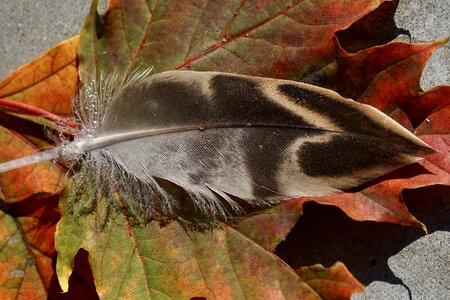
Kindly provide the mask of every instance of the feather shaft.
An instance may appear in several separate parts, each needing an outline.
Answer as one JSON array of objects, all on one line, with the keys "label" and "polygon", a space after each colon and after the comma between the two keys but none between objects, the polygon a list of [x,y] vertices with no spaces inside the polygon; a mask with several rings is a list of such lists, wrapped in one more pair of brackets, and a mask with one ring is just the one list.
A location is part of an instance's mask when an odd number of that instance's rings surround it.
[{"label": "feather shaft", "polygon": [[54,149],[48,150],[34,154],[35,155],[28,156],[13,160],[5,162],[0,164],[0,173],[16,169],[27,166],[33,164],[59,158],[61,155],[61,148],[56,148]]},{"label": "feather shaft", "polygon": [[176,133],[187,131],[204,131],[210,129],[241,128],[286,128],[312,130],[328,132],[336,132],[330,130],[292,125],[268,124],[241,124],[215,124],[188,126],[180,127],[145,130],[120,134],[116,134],[84,139],[72,142],[66,145],[32,155],[5,162],[0,164],[0,173],[24,167],[33,164],[69,156],[78,155],[103,148],[115,144],[141,138],[165,134]]}]

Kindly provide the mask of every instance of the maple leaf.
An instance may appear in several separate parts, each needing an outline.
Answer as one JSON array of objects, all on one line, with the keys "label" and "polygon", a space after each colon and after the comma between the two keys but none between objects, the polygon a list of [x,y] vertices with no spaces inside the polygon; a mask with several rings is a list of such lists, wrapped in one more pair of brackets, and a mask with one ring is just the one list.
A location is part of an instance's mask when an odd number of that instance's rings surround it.
[{"label": "maple leaf", "polygon": [[[72,100],[75,95],[78,81],[77,66],[77,55],[76,50],[79,42],[78,37],[74,37],[57,45],[36,59],[24,65],[12,73],[0,82],[0,98],[10,100],[18,103],[16,107],[9,107],[18,110],[16,113],[33,113],[34,108],[37,115],[42,116],[42,110],[49,114],[47,115],[55,114],[61,116],[68,116],[72,114]],[[0,102],[3,112],[11,112],[4,109],[8,107],[8,103]]]},{"label": "maple leaf", "polygon": [[[424,67],[432,52],[447,41],[447,39],[436,42],[412,45],[408,43],[396,42],[363,50],[351,55],[341,48],[336,61],[325,68],[327,75],[324,85],[335,90],[360,102],[372,105],[385,112],[411,130],[420,123],[426,121],[427,114],[448,106],[450,102],[448,87],[439,87],[424,93],[420,87],[420,78]],[[409,167],[398,170],[386,177],[394,178],[369,185],[356,193],[340,194],[313,200],[320,203],[336,205],[343,209],[352,219],[361,220],[386,221],[399,224],[417,226],[424,228],[423,224],[416,220],[408,211],[401,199],[403,189],[412,189],[434,184],[450,184],[448,171],[443,173],[436,165],[423,161],[419,163],[429,171],[424,173],[410,172],[413,168]],[[436,136],[427,138],[441,153],[431,155],[429,159],[443,156],[448,158],[448,147],[434,143]],[[448,128],[443,119],[433,123]],[[441,135],[447,133],[442,131],[436,134]]]},{"label": "maple leaf", "polygon": [[[255,5],[237,1],[205,2],[174,1],[166,3],[112,0],[105,16],[97,14],[98,1],[94,1],[81,33],[80,40],[76,37],[60,44],[36,60],[13,73],[0,83],[0,106],[2,115],[0,137],[8,147],[0,150],[0,161],[23,155],[18,150],[31,152],[51,144],[43,136],[39,126],[61,122],[71,125],[66,118],[71,116],[72,98],[75,94],[77,82],[76,48],[80,42],[78,71],[82,80],[89,74],[100,75],[112,71],[126,72],[134,66],[153,67],[156,72],[175,69],[211,70],[316,82],[383,110],[441,152],[431,156],[420,163],[424,169],[405,168],[355,192],[320,198],[304,198],[290,201],[236,221],[233,226],[221,223],[219,228],[202,232],[190,231],[183,222],[173,222],[162,228],[155,222],[137,227],[125,210],[115,212],[100,232],[97,216],[75,217],[69,213],[65,196],[61,198],[60,207],[63,216],[58,226],[56,241],[58,252],[57,274],[63,290],[68,290],[69,277],[74,266],[74,257],[80,248],[87,249],[97,291],[100,297],[207,297],[216,296],[278,298],[330,297],[329,280],[340,286],[339,280],[345,278],[352,288],[344,290],[345,297],[362,288],[340,264],[327,270],[316,267],[305,267],[295,272],[272,253],[301,216],[303,202],[311,201],[338,206],[354,219],[384,221],[422,227],[421,223],[410,214],[400,197],[403,189],[449,183],[448,124],[442,121],[448,113],[449,87],[439,87],[423,93],[418,83],[423,67],[432,51],[446,41],[417,45],[395,43],[367,49],[351,54],[340,48],[333,36],[377,8],[382,3],[388,5],[390,1],[373,0],[343,1],[337,3],[294,1],[262,1]],[[20,203],[36,194],[58,194],[64,183],[61,170],[52,163],[42,163],[31,169],[0,175],[3,197],[7,201]],[[20,268],[30,256],[30,239],[22,230],[17,217],[7,212],[2,219],[8,241],[13,232],[19,232],[23,242],[17,254]],[[35,275],[44,269],[53,274],[48,261],[55,253],[46,251],[46,263],[29,269],[32,273],[24,273],[25,283],[36,284],[35,294],[44,297],[50,288],[49,279]],[[29,285],[15,285],[0,293],[27,294]],[[51,234],[46,234],[42,241],[36,243],[37,250],[54,243]],[[366,42],[356,42],[347,36],[346,47],[360,49]],[[21,122],[35,123],[33,130],[26,130]],[[0,286],[8,288],[8,278],[2,276]],[[56,219],[52,219],[48,232],[53,232]],[[35,230],[46,227],[38,222]],[[23,178],[30,179],[19,187]],[[11,265],[7,270],[17,270]]]},{"label": "maple leaf", "polygon": [[342,263],[338,262],[329,268],[325,268],[321,265],[315,265],[306,267],[302,267],[296,271],[303,280],[315,289],[323,299],[349,299],[353,293],[361,292],[364,288],[362,284],[357,281]]},{"label": "maple leaf", "polygon": [[[1,263],[0,288],[0,297],[5,299],[27,297],[34,299],[44,299],[51,295],[59,295],[61,291],[55,276],[54,266],[56,257],[54,246],[54,235],[60,216],[58,206],[59,197],[53,196],[60,193],[65,185],[65,172],[61,167],[51,162],[46,162],[0,174],[0,196],[1,200],[0,223],[0,259]],[[46,135],[45,128],[40,125],[53,127],[55,122],[73,125],[64,118],[72,114],[72,100],[75,94],[78,80],[76,58],[76,50],[78,46],[78,37],[74,37],[56,46],[31,62],[14,71],[0,83],[0,155],[0,162],[32,154],[38,151],[52,146],[52,142]],[[79,283],[72,279],[74,289],[78,291],[87,285],[83,282]]]},{"label": "maple leaf", "polygon": [[56,256],[53,241],[56,225],[59,219],[58,199],[54,197],[45,200],[33,197],[19,203],[22,205],[3,205],[0,217],[0,294],[3,299],[23,298],[40,299],[45,299],[51,287],[51,283],[54,272],[53,264]]},{"label": "maple leaf", "polygon": [[[173,69],[213,70],[292,79],[299,79],[312,69],[316,69],[328,64],[334,59],[336,49],[333,40],[334,32],[345,28],[378,6],[383,1],[348,1],[340,3],[318,2],[313,5],[300,1],[294,1],[288,5],[282,1],[262,2],[257,6],[231,1],[218,3],[206,2],[199,7],[187,2],[173,2],[167,5],[129,3],[130,6],[111,0],[109,10],[103,17],[97,14],[97,2],[93,1],[90,13],[81,32],[79,58],[80,64],[79,71],[81,80],[95,73],[98,79],[103,72],[114,71],[125,72],[136,66],[153,67],[155,72]],[[111,285],[112,275],[103,271],[113,262],[119,273],[121,282],[128,282],[136,287],[135,293],[152,297],[164,294],[177,297],[211,296],[211,291],[220,290],[224,295],[231,286],[238,284],[239,288],[231,290],[241,291],[247,297],[259,295],[274,298],[277,292],[287,293],[283,286],[273,287],[273,278],[266,271],[288,279],[276,281],[290,284],[288,297],[298,297],[297,293],[305,293],[318,296],[308,285],[300,284],[301,279],[281,265],[273,264],[271,253],[261,248],[255,241],[239,238],[232,251],[227,248],[230,244],[229,237],[241,236],[234,228],[222,224],[223,231],[215,231],[209,234],[180,232],[181,224],[171,223],[162,229],[149,224],[146,230],[135,227],[125,211],[115,218],[118,224],[108,224],[108,240],[103,241],[103,234],[96,234],[92,226],[77,223],[70,215],[63,212],[63,218],[58,227],[56,242],[59,255],[57,270],[63,290],[68,289],[67,280],[73,266],[72,258],[80,247],[88,249],[97,289],[102,298],[114,295],[126,295],[129,291],[121,285]],[[217,273],[208,272],[211,263],[208,254],[218,252],[214,259],[221,262],[215,268]],[[230,261],[232,256],[242,248],[253,254],[242,255],[243,261]],[[167,236],[180,243],[172,252],[165,247]],[[183,273],[185,261],[196,261],[195,266],[190,267],[190,274]],[[180,247],[192,255],[179,261]],[[141,238],[154,235],[156,240],[148,244]],[[248,264],[256,267],[251,276],[247,270]],[[67,240],[66,231],[75,234],[76,238]],[[124,249],[124,256],[117,256],[116,248]],[[321,13],[330,15],[325,25]],[[267,249],[271,250],[270,241],[266,241]],[[159,275],[153,273],[155,269],[160,270]],[[167,20],[178,20],[175,24]],[[209,251],[203,250],[206,244]]]}]

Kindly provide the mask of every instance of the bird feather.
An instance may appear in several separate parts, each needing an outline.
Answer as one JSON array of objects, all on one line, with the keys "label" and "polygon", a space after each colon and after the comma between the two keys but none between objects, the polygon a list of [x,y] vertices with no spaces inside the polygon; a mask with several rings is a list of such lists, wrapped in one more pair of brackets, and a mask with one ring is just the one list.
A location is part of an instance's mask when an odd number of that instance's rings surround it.
[{"label": "bird feather", "polygon": [[78,183],[71,194],[75,199],[86,192],[86,186],[91,186],[90,201],[118,192],[126,201],[136,204],[152,216],[172,214],[182,204],[162,189],[156,179],[161,178],[179,185],[190,195],[196,206],[205,215],[224,216],[241,208],[236,199],[241,199],[252,205],[266,205],[301,196],[323,196],[350,189],[402,166],[416,161],[434,150],[386,115],[374,108],[342,97],[333,91],[299,82],[214,72],[172,71],[151,75],[151,71],[134,73],[122,80],[112,76],[85,84],[78,102],[81,128],[73,141],[64,143],[55,149],[0,164],[0,173],[44,160],[68,157],[81,163],[74,177]]}]

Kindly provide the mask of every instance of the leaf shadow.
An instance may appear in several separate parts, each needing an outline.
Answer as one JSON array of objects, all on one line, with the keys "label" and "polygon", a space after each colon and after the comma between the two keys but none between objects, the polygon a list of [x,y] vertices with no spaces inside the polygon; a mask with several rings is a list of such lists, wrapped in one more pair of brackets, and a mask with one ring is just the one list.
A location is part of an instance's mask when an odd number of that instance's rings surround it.
[{"label": "leaf shadow", "polygon": [[[349,218],[338,207],[320,205],[313,202],[304,204],[304,213],[285,241],[278,246],[276,250],[277,255],[295,269],[304,266],[320,263],[327,267],[338,261],[343,261],[352,274],[366,286],[374,281],[382,281],[394,284],[404,284],[390,269],[387,263],[388,259],[399,252],[408,245],[425,234],[418,228],[408,227],[387,223],[380,223],[369,221],[355,221]],[[412,214],[427,225],[429,232],[440,230],[450,231],[450,221],[448,217],[450,213],[450,188],[443,186],[432,186],[411,191],[405,191],[404,199]]]}]

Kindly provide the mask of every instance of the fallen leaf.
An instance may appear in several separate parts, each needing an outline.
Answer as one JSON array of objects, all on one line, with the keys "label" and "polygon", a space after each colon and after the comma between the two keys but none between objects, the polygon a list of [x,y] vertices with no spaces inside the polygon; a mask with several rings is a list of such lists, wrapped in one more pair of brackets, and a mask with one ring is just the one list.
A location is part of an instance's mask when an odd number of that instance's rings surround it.
[{"label": "fallen leaf", "polygon": [[288,201],[271,208],[260,211],[253,215],[245,217],[237,223],[236,228],[239,232],[243,234],[270,252],[274,252],[277,245],[283,241],[301,216],[303,202]]},{"label": "fallen leaf", "polygon": [[[414,45],[402,43],[393,43],[386,45],[372,48],[353,54],[342,54],[349,59],[338,60],[340,63],[336,73],[327,73],[332,79],[328,82],[339,82],[345,85],[330,85],[341,92],[350,91],[353,86],[359,88],[362,95],[369,88],[374,81],[382,80],[383,84],[395,87],[398,81],[404,80],[404,86],[411,86],[410,93],[405,93],[398,99],[394,97],[388,98],[389,105],[381,101],[370,90],[366,93],[376,98],[365,97],[368,102],[385,108],[389,107],[391,117],[412,130],[422,139],[440,152],[429,156],[419,163],[422,167],[415,165],[398,170],[364,187],[358,192],[338,194],[319,198],[303,198],[291,200],[283,204],[283,214],[290,216],[301,216],[303,204],[308,201],[314,201],[321,204],[337,206],[354,220],[367,221],[388,222],[426,229],[425,225],[411,215],[402,199],[402,193],[404,189],[414,189],[437,184],[450,185],[449,171],[450,167],[449,147],[450,143],[449,127],[450,91],[448,86],[437,87],[425,92],[420,89],[419,82],[422,71],[428,57],[443,41],[433,43]],[[264,211],[262,217],[255,216],[243,221],[243,233],[253,238],[272,251],[287,235],[299,219],[293,218],[264,218],[278,214],[279,206]],[[407,74],[411,69],[413,74],[400,78],[382,73],[397,73],[400,69]],[[274,238],[265,237],[265,232],[270,232]],[[422,122],[418,129],[413,128]]]},{"label": "fallen leaf", "polygon": [[[80,44],[80,78],[87,81],[91,75],[99,77],[108,72],[123,72],[138,68],[153,67],[155,73],[172,69],[212,70],[300,80],[304,75],[324,66],[333,66],[336,53],[333,35],[374,9],[384,1],[352,1],[336,3],[318,2],[313,5],[308,2],[296,2],[289,6],[279,2],[264,2],[256,6],[239,5],[233,1],[218,4],[210,2],[192,4],[178,1],[162,4],[133,2],[126,6],[118,1],[111,1],[109,10],[104,16],[97,13],[97,1],[93,1],[90,13],[82,30]],[[84,218],[77,223],[70,215],[64,217],[57,232],[58,264],[58,277],[64,289],[68,289],[67,280],[73,267],[73,257],[81,247],[88,250],[97,289],[101,298],[125,296],[129,293],[140,296],[188,293],[190,297],[207,297],[214,291],[227,294],[236,281],[225,282],[233,273],[242,272],[246,274],[245,282],[251,285],[254,293],[266,288],[263,292],[278,292],[284,289],[269,285],[281,281],[272,276],[265,287],[266,266],[257,264],[271,264],[272,271],[283,277],[287,274],[265,258],[285,236],[301,215],[301,207],[304,201],[313,201],[307,198],[293,201],[240,222],[236,227],[243,233],[223,224],[222,229],[204,233],[186,231],[181,223],[174,222],[162,228],[151,223],[145,228],[133,226],[124,213],[116,214],[101,232],[95,230],[95,221]],[[319,202],[339,206],[357,219],[398,222],[404,224],[422,226],[407,210],[405,205],[397,200],[402,190],[391,182],[386,185],[352,194],[356,199],[313,199]],[[370,91],[369,84],[382,83],[385,68],[375,70],[372,77],[364,79],[360,93]],[[103,271],[106,265],[117,269],[113,274],[120,274],[123,285],[111,283],[115,278]],[[239,237],[239,246],[233,251],[222,249],[230,237]],[[230,267],[219,255],[228,256],[238,254],[242,260]],[[235,292],[251,290],[240,286],[230,290]],[[398,178],[396,184],[411,183],[404,178]],[[184,267],[178,263],[189,264],[189,273],[185,275]],[[397,62],[392,56],[389,64],[385,65],[386,69]],[[249,265],[253,265],[253,276],[245,270]],[[67,240],[67,234],[73,234],[78,238]],[[324,25],[322,15],[330,15]],[[188,248],[184,243],[187,239],[192,243]],[[416,175],[428,178],[429,173]],[[283,210],[288,206],[292,207],[291,212]],[[166,240],[170,236],[170,249]],[[431,54],[434,44],[428,47]],[[197,261],[196,266],[191,266],[192,261]],[[259,258],[253,261],[250,256]],[[408,186],[415,187],[417,182]]]},{"label": "fallen leaf", "polygon": [[[388,114],[398,107],[406,104],[416,97],[421,90],[419,81],[426,63],[433,52],[448,41],[444,39],[436,42],[417,44],[412,44],[401,42],[394,42],[381,46],[377,46],[354,53],[348,53],[340,47],[336,60],[319,72],[310,76],[309,81],[321,81],[321,85],[334,90],[342,95],[373,106]],[[313,77],[326,77],[317,79]]]},{"label": "fallen leaf", "polygon": [[[439,86],[424,92],[418,92],[418,95],[402,106],[401,108],[406,114],[408,118],[411,123],[412,127],[416,128],[426,120],[428,116],[439,110],[444,108],[450,105],[450,86]],[[434,122],[433,126],[434,124],[440,124],[446,127],[448,132],[448,122]]]},{"label": "fallen leaf", "polygon": [[111,213],[106,224],[100,227],[96,215],[90,215],[78,218],[68,212],[70,208],[64,200],[60,202],[62,217],[57,227],[56,246],[59,255],[56,269],[60,283],[64,291],[68,289],[68,279],[73,269],[73,258],[80,247],[90,252],[89,259],[95,280],[95,285],[100,298],[156,298],[163,297],[189,299],[194,297],[239,299],[240,298],[263,299],[321,299],[307,284],[305,284],[293,270],[278,258],[228,225],[222,224],[218,228],[201,231],[190,230],[181,222],[173,222],[163,227],[156,222],[136,227],[124,211]]},{"label": "fallen leaf", "polygon": [[338,31],[336,34],[341,46],[348,52],[354,52],[390,42],[402,34],[410,36],[409,31],[397,27],[394,18],[395,13],[399,4],[399,0],[385,1],[376,9],[354,23],[349,27],[344,30]]},{"label": "fallen leaf", "polygon": [[[0,129],[0,161],[6,161],[33,154],[39,151],[35,146],[46,148],[50,145],[45,137],[44,128],[38,128],[14,117],[22,118],[43,125],[49,125],[48,121],[40,117],[29,115],[27,110],[36,111],[44,114],[53,115],[58,118],[55,114],[66,115],[72,114],[72,99],[75,94],[77,83],[76,50],[78,43],[78,37],[74,37],[54,47],[41,56],[13,72],[0,83],[0,109],[2,113]],[[61,168],[51,162],[45,162],[0,174],[0,185],[4,201],[9,202],[19,201],[36,194],[57,194],[64,188],[65,175]]]},{"label": "fallen leaf", "polygon": [[360,282],[356,280],[343,263],[338,262],[329,268],[325,268],[319,264],[317,265],[301,267],[297,272],[301,278],[313,288],[324,299],[350,299],[351,295],[358,292],[362,292],[364,290],[364,286]]},{"label": "fallen leaf", "polygon": [[[0,185],[3,201],[10,203],[20,201],[33,195],[38,194],[58,194],[64,187],[65,179],[65,175],[62,169],[54,163],[47,161],[25,167],[0,174]],[[0,162],[7,161],[25,156],[31,155],[40,151],[18,134],[0,125],[0,143],[3,147],[0,147]]]},{"label": "fallen leaf", "polygon": [[[54,265],[56,254],[54,247],[54,236],[56,224],[59,219],[58,198],[45,196],[57,194],[65,187],[65,172],[58,166],[50,161],[0,174],[0,197],[3,203],[0,213],[0,260],[1,264],[0,279],[0,298],[5,299],[19,298],[46,299],[52,292],[59,295],[60,289],[55,278]],[[62,119],[54,113],[66,116],[72,114],[72,98],[75,94],[77,82],[76,53],[79,38],[75,37],[56,46],[43,55],[15,71],[0,83],[0,156],[1,162],[36,153],[41,149],[52,147],[42,125],[51,127],[55,125],[43,117],[51,116],[53,121]],[[36,116],[43,112],[43,116]]]},{"label": "fallen leaf", "polygon": [[[80,44],[80,74],[83,80],[91,74],[98,76],[104,73],[153,66],[156,72],[172,69],[191,68],[195,70],[213,70],[292,79],[298,79],[322,67],[336,76],[335,68],[340,65],[334,61],[336,52],[333,36],[337,31],[347,27],[385,1],[342,1],[338,3],[294,1],[291,5],[276,1],[262,2],[255,6],[229,1],[223,3],[199,2],[197,6],[181,1],[160,4],[130,1],[123,5],[121,1],[112,0],[107,15],[97,15],[97,1],[93,1],[91,11],[83,28]],[[95,216],[86,216],[76,219],[68,214],[64,215],[56,235],[59,255],[57,270],[63,289],[67,290],[68,280],[73,268],[73,257],[82,246],[88,250],[97,289],[101,298],[128,296],[138,297],[161,296],[165,293],[173,296],[206,297],[212,295],[249,296],[275,298],[297,298],[305,293],[314,297],[318,296],[291,269],[271,253],[302,214],[301,205],[312,198],[292,201],[241,221],[236,229],[222,223],[220,229],[203,232],[188,231],[182,223],[174,222],[162,228],[153,222],[145,226],[135,226],[124,212],[113,215],[100,232]],[[365,50],[350,65],[357,71],[365,70],[361,79],[337,84],[343,91],[356,92],[363,102],[374,104],[399,117],[411,118],[411,128],[423,121],[417,132],[438,149],[448,146],[448,138],[441,134],[448,126],[440,120],[444,118],[445,108],[440,101],[442,90],[423,94],[417,82],[427,59],[438,43],[430,44],[421,50],[413,45],[402,51],[398,43]],[[32,64],[0,84],[0,96],[65,116],[71,114],[68,95],[75,91],[76,81],[73,72],[75,60],[57,56],[42,57],[41,64]],[[417,174],[410,179],[400,176],[393,181],[381,182],[356,193],[339,195],[354,195],[361,205],[355,205],[351,199],[313,199],[325,204],[337,205],[356,219],[396,222],[402,224],[421,226],[398,199],[403,188],[412,188],[438,182],[446,178],[425,172]],[[433,168],[448,169],[448,158],[437,154],[429,159],[425,167],[429,172]],[[19,187],[10,188],[8,183],[6,199],[23,199],[27,194]],[[386,62],[380,57],[369,65],[367,59],[389,48]],[[434,117],[428,117],[427,113],[414,115],[414,107],[425,107]],[[7,157],[21,144],[14,138],[13,148],[5,151]],[[398,80],[403,80],[400,85],[405,91],[393,90]],[[62,88],[51,95],[53,83]],[[66,86],[59,86],[66,75],[69,80]],[[6,129],[0,137],[9,136],[13,131]],[[404,58],[395,57],[396,51],[401,52]],[[55,63],[61,68],[47,68]],[[68,203],[61,201],[63,211]],[[74,49],[77,43],[71,43],[70,49]],[[400,189],[394,184],[405,184]],[[367,65],[373,69],[366,73]],[[324,15],[329,16],[324,24]]]},{"label": "fallen leaf", "polygon": [[72,99],[76,93],[78,79],[77,66],[77,57],[78,37],[74,37],[59,44],[29,63],[24,65],[12,73],[0,82],[0,98],[4,98],[39,108],[51,113],[63,116],[67,116],[72,114]]},{"label": "fallen leaf", "polygon": [[[291,200],[283,204],[283,214],[291,216],[301,216],[303,204],[308,201],[314,201],[321,204],[337,206],[353,219],[363,221],[370,220],[380,222],[389,222],[426,229],[425,225],[410,214],[402,199],[402,190],[413,189],[436,184],[450,184],[449,172],[450,166],[449,150],[450,139],[448,134],[450,91],[448,87],[438,87],[426,92],[422,92],[419,85],[419,80],[427,59],[430,55],[443,41],[433,43],[414,45],[402,43],[393,43],[368,49],[354,54],[345,53],[341,51],[337,69],[327,73],[330,79],[327,86],[333,87],[342,93],[350,93],[351,89],[360,90],[359,94],[372,95],[373,99],[366,95],[366,101],[381,108],[389,108],[392,117],[412,130],[417,123],[422,122],[415,132],[422,139],[440,152],[430,156],[420,162],[421,166],[410,166],[396,171],[366,186],[358,192],[338,194],[319,198],[303,198]],[[263,217],[254,216],[243,222],[243,233],[256,239],[266,246],[272,251],[287,235],[298,219],[294,218],[285,218],[261,219],[267,216],[276,215],[280,208],[276,207],[265,211]],[[395,87],[398,81],[404,80],[404,86],[412,87],[409,92],[401,95],[397,98],[389,94],[384,98],[378,98],[377,93],[371,92],[370,87],[377,84],[380,79],[384,85]],[[408,75],[404,77],[393,76],[389,73],[397,74],[400,70]],[[270,232],[274,238],[270,239],[264,236],[264,232]]]},{"label": "fallen leaf", "polygon": [[[407,57],[403,57],[398,61],[376,75],[361,95],[356,98],[359,102],[369,104],[388,114],[393,111],[398,107],[401,107],[414,99],[422,91],[420,87],[420,78],[427,62],[432,53],[440,46],[448,42],[448,38],[437,42],[413,45],[411,44],[398,44],[398,52],[412,53]],[[394,59],[396,60],[401,58],[395,56],[395,51],[393,54],[387,53],[384,54],[384,60]],[[379,65],[378,61],[372,64]]]},{"label": "fallen leaf", "polygon": [[[424,93],[420,87],[420,77],[428,59],[434,50],[448,41],[445,39],[440,41],[415,45],[406,43],[396,42],[381,46],[374,47],[354,53],[348,53],[341,48],[336,61],[315,74],[326,87],[334,89],[340,93],[376,107],[406,126],[413,130],[417,123],[424,121],[424,126],[448,128],[449,120],[440,113],[443,117],[435,119],[431,126],[426,115],[449,105],[449,87],[437,87]],[[319,198],[308,198],[307,201],[312,200],[322,204],[336,205],[346,212],[350,217],[356,220],[369,220],[421,227],[425,229],[424,225],[412,216],[401,199],[402,190],[407,188],[411,189],[436,184],[448,184],[448,176],[428,161],[423,161],[419,163],[427,169],[429,174],[423,174],[410,172],[412,168],[405,168],[397,171],[392,174],[396,179],[382,181],[367,187],[356,193],[346,193]],[[442,145],[442,136],[421,136],[423,140],[436,148],[437,143]],[[436,159],[441,160],[441,154],[435,154],[428,157],[432,160]],[[437,148],[448,153],[448,147],[441,146]],[[305,202],[305,198],[296,201]],[[316,80],[313,75],[309,80]],[[326,79],[324,84],[323,78],[324,73]],[[421,129],[415,133],[420,135]]]},{"label": "fallen leaf", "polygon": [[91,10],[82,30],[79,55],[80,67],[80,79],[85,80],[87,76],[113,71],[122,72],[133,68],[152,67],[155,73],[173,69],[190,68],[194,70],[210,70],[291,79],[300,79],[306,72],[325,65],[334,59],[335,47],[332,39],[335,32],[345,28],[379,6],[384,0],[332,1],[275,1],[243,2],[233,0],[216,2],[204,1],[195,2],[175,1],[155,4],[136,1],[124,2],[115,0],[110,2],[110,8],[104,16],[97,15],[98,0],[92,2]]},{"label": "fallen leaf", "polygon": [[57,198],[47,198],[46,200],[35,198],[21,202],[27,206],[8,205],[8,209],[11,213],[0,211],[0,294],[3,299],[20,299],[24,298],[33,299],[46,299],[54,272],[53,264],[56,253],[54,247],[54,235],[57,221],[59,220],[59,213],[57,209]]}]

